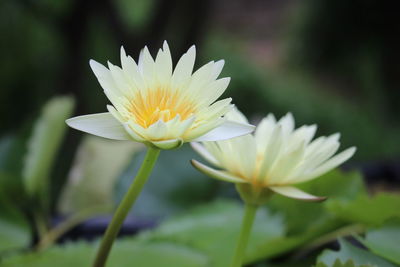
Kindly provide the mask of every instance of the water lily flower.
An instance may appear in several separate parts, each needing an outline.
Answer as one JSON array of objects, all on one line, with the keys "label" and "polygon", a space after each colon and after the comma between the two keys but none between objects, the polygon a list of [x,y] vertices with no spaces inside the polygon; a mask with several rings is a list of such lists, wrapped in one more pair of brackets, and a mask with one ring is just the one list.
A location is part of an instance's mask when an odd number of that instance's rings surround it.
[{"label": "water lily flower", "polygon": [[[210,176],[221,180],[236,183],[242,198],[256,198],[267,192],[274,192],[291,198],[314,201],[323,200],[324,198],[314,196],[295,187],[294,185],[312,180],[336,167],[351,157],[356,152],[354,147],[349,148],[336,155],[339,145],[339,134],[334,134],[327,137],[322,136],[312,141],[316,130],[316,125],[305,125],[295,130],[293,115],[289,113],[278,121],[270,114],[262,120],[256,128],[255,133],[223,141],[198,143],[192,143],[192,147],[206,160],[219,169],[207,166],[195,160],[191,162],[197,169]],[[233,110],[226,115],[228,119],[243,123],[249,123],[244,115],[237,110]]]},{"label": "water lily flower", "polygon": [[137,65],[132,57],[126,55],[125,50],[121,47],[121,68],[108,62],[108,68],[93,60],[90,61],[90,65],[105,93],[112,105],[107,106],[108,112],[74,117],[66,121],[70,127],[95,135],[116,140],[132,140],[150,145],[163,149],[170,149],[178,147],[184,142],[199,141],[211,141],[222,140],[246,134],[252,131],[254,127],[248,124],[228,121],[223,117],[232,107],[230,98],[216,101],[227,88],[230,78],[223,78],[217,79],[221,72],[224,64],[223,59],[216,62],[212,61],[192,73],[195,60],[195,48],[193,45],[177,62],[174,71],[170,52],[167,42],[163,42],[163,48],[159,50],[154,60],[147,47],[142,50]]}]

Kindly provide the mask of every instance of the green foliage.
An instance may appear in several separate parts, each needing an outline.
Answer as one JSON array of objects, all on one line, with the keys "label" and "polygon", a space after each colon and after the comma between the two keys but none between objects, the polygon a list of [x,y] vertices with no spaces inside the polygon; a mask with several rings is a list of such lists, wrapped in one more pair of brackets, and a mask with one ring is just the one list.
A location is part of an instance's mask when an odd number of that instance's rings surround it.
[{"label": "green foliage", "polygon": [[[204,267],[209,266],[207,257],[198,251],[174,244],[163,242],[155,242],[149,243],[145,242],[127,241],[122,240],[115,243],[107,265],[110,267],[133,266],[147,267],[162,266]],[[82,242],[70,244],[61,246],[57,246],[42,252],[36,253],[30,253],[12,256],[5,259],[2,263],[1,267],[17,267],[21,266],[32,267],[51,267],[56,266],[60,267],[81,266],[90,266],[95,255],[97,246]]]},{"label": "green foliage", "polygon": [[339,199],[335,199],[328,203],[328,209],[336,216],[347,222],[360,223],[371,226],[378,226],[387,220],[396,217],[400,217],[400,211],[399,207],[400,199],[400,195],[388,193],[380,193],[375,196],[371,197],[364,195],[358,196],[353,202],[346,202]]},{"label": "green foliage", "polygon": [[353,261],[355,266],[358,267],[364,265],[369,265],[379,267],[394,267],[396,266],[379,257],[367,251],[354,246],[342,239],[339,239],[340,247],[340,251],[336,251],[326,250],[318,257],[318,262],[322,262],[328,266],[332,265],[338,260],[345,263],[351,260]]},{"label": "green foliage", "polygon": [[383,225],[382,227],[368,231],[364,239],[360,238],[359,239],[369,250],[378,255],[388,260],[400,265],[400,223],[397,219],[396,221],[391,221]]},{"label": "green foliage", "polygon": [[328,265],[322,262],[318,262],[316,266],[315,264],[315,267],[375,267],[375,265],[366,264],[356,265],[353,260],[349,260],[344,263],[342,263],[338,258],[332,265]]},{"label": "green foliage", "polygon": [[20,195],[20,187],[16,186],[14,182],[18,180],[18,177],[0,172],[0,253],[4,251],[23,248],[28,246],[30,241],[30,229],[25,217],[18,208],[17,202],[13,201],[14,194]]},{"label": "green foliage", "polygon": [[131,160],[134,153],[142,149],[142,146],[136,143],[130,142],[113,141],[93,136],[85,136],[78,150],[72,167],[69,174],[67,183],[62,194],[59,205],[59,209],[62,213],[67,214],[75,213],[93,208],[106,207],[114,207],[114,200],[113,196],[115,183],[124,169]]},{"label": "green foliage", "polygon": [[[145,232],[138,237],[139,240],[164,241],[171,241],[178,244],[185,245],[203,252],[210,257],[213,266],[228,266],[235,246],[235,242],[238,236],[243,209],[243,204],[230,201],[218,201],[194,209],[186,212],[184,215],[172,218],[166,221],[153,231]],[[263,243],[282,237],[284,233],[284,225],[280,216],[271,214],[267,209],[260,209],[257,213],[246,254],[254,254]]]},{"label": "green foliage", "polygon": [[31,196],[35,197],[46,192],[50,173],[53,163],[67,127],[65,120],[70,117],[74,106],[74,100],[69,97],[58,97],[52,99],[44,106],[40,117],[36,123],[31,137],[29,141],[28,149],[23,170],[24,185],[27,193]]}]

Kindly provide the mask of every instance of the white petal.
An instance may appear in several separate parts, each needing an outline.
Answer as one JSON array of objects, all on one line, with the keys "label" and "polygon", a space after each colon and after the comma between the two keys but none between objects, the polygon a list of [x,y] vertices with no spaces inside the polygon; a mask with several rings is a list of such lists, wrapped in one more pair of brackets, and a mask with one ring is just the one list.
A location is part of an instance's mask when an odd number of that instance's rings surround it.
[{"label": "white petal", "polygon": [[102,113],[80,116],[68,119],[66,123],[71,127],[78,130],[102,137],[117,140],[131,140],[131,138],[124,128],[123,125],[108,112]]},{"label": "white petal", "polygon": [[226,121],[223,123],[218,127],[195,139],[190,141],[213,141],[224,140],[248,134],[252,132],[255,128],[255,126],[248,124],[239,123],[230,121]]},{"label": "white petal", "polygon": [[99,63],[94,60],[90,60],[89,63],[91,68],[99,82],[102,88],[106,91],[110,91],[119,96],[121,95],[120,91],[116,88],[116,85],[110,72],[106,67]]},{"label": "white petal", "polygon": [[143,50],[142,62],[142,66],[143,70],[142,71],[142,75],[145,81],[147,86],[151,88],[152,87],[154,86],[155,80],[155,63],[146,45]]},{"label": "white petal", "polygon": [[165,86],[168,86],[170,82],[172,74],[172,60],[168,45],[165,41],[164,43],[164,50],[160,49],[156,57],[155,64],[157,77],[161,84]]},{"label": "white petal", "polygon": [[249,123],[246,117],[234,106],[226,115],[225,113],[225,118],[230,121],[232,121],[240,123],[249,124]]},{"label": "white petal", "polygon": [[282,132],[284,136],[287,136],[292,133],[295,125],[293,116],[290,112],[285,115],[285,116],[280,119],[278,123],[282,126]]},{"label": "white petal", "polygon": [[157,140],[164,139],[166,136],[168,128],[167,129],[166,123],[161,120],[159,120],[155,123],[154,123],[147,128],[146,131],[146,137],[150,139],[151,140]]},{"label": "white petal", "polygon": [[273,186],[268,188],[277,193],[288,197],[291,198],[308,201],[322,201],[326,199],[326,197],[318,197],[307,193],[294,187],[286,186]]},{"label": "white petal", "polygon": [[191,160],[192,165],[197,169],[203,173],[213,178],[224,181],[236,183],[246,183],[246,180],[243,179],[232,175],[224,171],[216,170],[205,165],[195,160]]},{"label": "white petal", "polygon": [[181,57],[176,66],[172,76],[172,87],[175,88],[179,88],[183,84],[190,81],[188,80],[190,79],[192,73],[195,60],[196,54],[195,46],[191,46],[188,51]]},{"label": "white petal", "polygon": [[215,79],[219,76],[223,68],[225,62],[224,60],[220,60],[216,62],[215,63],[213,66],[212,78]]},{"label": "white petal", "polygon": [[268,143],[265,150],[263,162],[262,162],[259,174],[259,180],[262,180],[268,176],[269,175],[267,175],[273,165],[277,160],[279,158],[279,154],[282,149],[281,149],[283,141],[282,134],[282,127],[283,126],[279,125],[274,128]]},{"label": "white petal", "polygon": [[219,166],[220,165],[218,161],[204,146],[199,143],[195,142],[191,142],[190,144],[193,149],[201,156],[206,160],[215,166]]},{"label": "white petal", "polygon": [[124,73],[126,77],[132,84],[137,89],[143,88],[144,86],[144,82],[138,67],[136,63],[132,57],[131,56],[127,56],[123,47],[121,47],[121,65]]},{"label": "white petal", "polygon": [[353,156],[356,150],[356,148],[355,147],[351,147],[333,157],[324,163],[322,164],[309,174],[304,177],[295,180],[296,183],[303,182],[316,178],[329,171],[336,167]]},{"label": "white petal", "polygon": [[177,148],[179,147],[183,144],[183,140],[181,139],[172,139],[172,140],[154,141],[151,142],[152,144],[161,149],[166,149],[164,150]]}]

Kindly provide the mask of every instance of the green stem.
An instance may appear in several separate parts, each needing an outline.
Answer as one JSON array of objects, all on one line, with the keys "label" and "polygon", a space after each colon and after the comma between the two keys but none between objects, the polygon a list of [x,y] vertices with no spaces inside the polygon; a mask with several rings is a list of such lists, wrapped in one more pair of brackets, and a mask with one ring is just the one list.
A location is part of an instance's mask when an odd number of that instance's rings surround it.
[{"label": "green stem", "polygon": [[244,216],[243,217],[240,234],[232,263],[231,267],[238,267],[242,266],[242,262],[246,249],[249,238],[249,235],[251,231],[254,220],[258,206],[259,205],[249,204],[245,204]]},{"label": "green stem", "polygon": [[114,241],[122,225],[122,224],[138,196],[147,180],[152,170],[160,152],[160,150],[156,148],[149,146],[146,155],[137,175],[120,204],[115,213],[113,218],[106,231],[103,238],[95,260],[93,266],[94,267],[104,267],[108,256]]}]

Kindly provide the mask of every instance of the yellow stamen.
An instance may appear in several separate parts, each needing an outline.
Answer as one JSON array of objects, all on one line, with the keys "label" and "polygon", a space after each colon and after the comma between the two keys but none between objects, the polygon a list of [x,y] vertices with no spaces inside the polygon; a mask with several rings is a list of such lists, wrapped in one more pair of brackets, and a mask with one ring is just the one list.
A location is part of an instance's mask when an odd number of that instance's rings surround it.
[{"label": "yellow stamen", "polygon": [[147,128],[151,125],[159,120],[166,122],[173,119],[179,114],[182,121],[185,120],[195,113],[195,104],[191,101],[183,96],[177,91],[173,92],[168,88],[158,88],[154,90],[137,91],[136,95],[129,103],[128,110],[134,118],[136,122],[143,127]]}]

